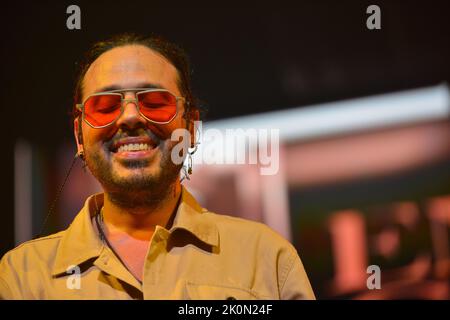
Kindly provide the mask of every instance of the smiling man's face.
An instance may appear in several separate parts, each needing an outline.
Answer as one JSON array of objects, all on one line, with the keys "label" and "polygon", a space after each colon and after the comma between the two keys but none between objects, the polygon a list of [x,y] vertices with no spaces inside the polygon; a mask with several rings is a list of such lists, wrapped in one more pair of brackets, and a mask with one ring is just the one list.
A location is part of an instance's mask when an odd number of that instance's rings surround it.
[{"label": "smiling man's face", "polygon": [[[170,156],[172,148],[179,142],[170,140],[172,131],[178,128],[186,128],[186,121],[183,116],[185,107],[183,102],[179,101],[177,116],[168,124],[154,124],[148,121],[140,115],[135,103],[126,101],[122,115],[111,125],[105,128],[92,128],[83,121],[82,130],[83,145],[78,145],[79,150],[83,147],[87,164],[91,172],[99,181],[108,193],[132,193],[138,198],[141,191],[143,196],[150,191],[157,193],[164,192],[178,177],[181,166],[173,163]],[[101,55],[89,68],[84,78],[83,87],[83,100],[93,93],[116,89],[157,87],[168,90],[177,96],[181,96],[177,83],[178,76],[176,68],[163,57],[154,51],[144,46],[136,45],[128,45],[109,50]],[[120,146],[129,143],[147,145],[147,149],[139,151],[125,151]],[[135,92],[125,92],[125,99],[135,99]],[[76,120],[74,128],[77,137],[78,124]]]}]

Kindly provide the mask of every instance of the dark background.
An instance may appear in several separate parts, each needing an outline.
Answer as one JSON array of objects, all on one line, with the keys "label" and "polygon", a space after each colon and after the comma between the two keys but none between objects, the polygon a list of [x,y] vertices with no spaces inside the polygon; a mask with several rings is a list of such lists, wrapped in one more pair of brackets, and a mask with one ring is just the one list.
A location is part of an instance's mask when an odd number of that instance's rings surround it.
[{"label": "dark background", "polygon": [[[448,1],[365,1],[225,2],[219,3],[143,1],[126,0],[113,3],[109,1],[26,1],[3,3],[0,8],[2,36],[0,58],[2,62],[1,83],[0,87],[3,137],[2,174],[2,214],[0,226],[0,255],[13,247],[14,177],[13,151],[16,139],[23,138],[44,152],[48,159],[52,159],[61,143],[72,139],[71,122],[68,114],[72,104],[72,89],[76,71],[76,63],[91,43],[114,33],[128,31],[160,34],[184,47],[191,57],[194,89],[209,111],[205,119],[210,120],[306,105],[355,97],[432,85],[450,80],[449,11]],[[367,30],[366,25],[366,7],[375,3],[381,7],[382,30]],[[75,3],[81,7],[81,30],[67,30],[66,25],[66,7]]]}]

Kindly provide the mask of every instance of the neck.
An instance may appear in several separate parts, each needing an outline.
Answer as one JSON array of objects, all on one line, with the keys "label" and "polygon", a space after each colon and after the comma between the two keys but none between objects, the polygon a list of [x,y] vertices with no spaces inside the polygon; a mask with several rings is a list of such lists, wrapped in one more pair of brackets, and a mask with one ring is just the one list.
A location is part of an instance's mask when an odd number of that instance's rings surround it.
[{"label": "neck", "polygon": [[115,194],[105,192],[103,212],[103,220],[107,223],[137,239],[149,241],[157,225],[167,227],[170,222],[172,215],[176,209],[181,193],[181,184],[177,181],[165,194],[156,195],[146,192],[142,194],[131,194],[127,202],[127,197],[122,194],[121,201],[117,201]]}]

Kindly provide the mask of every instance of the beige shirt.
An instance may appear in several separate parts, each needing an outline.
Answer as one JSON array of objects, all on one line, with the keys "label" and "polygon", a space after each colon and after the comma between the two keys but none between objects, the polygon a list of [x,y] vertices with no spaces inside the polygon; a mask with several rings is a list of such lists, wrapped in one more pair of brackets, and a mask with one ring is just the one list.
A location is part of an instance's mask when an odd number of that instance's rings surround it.
[{"label": "beige shirt", "polygon": [[120,261],[107,245],[100,239],[92,218],[95,213],[95,202],[101,206],[103,202],[103,194],[91,195],[68,229],[49,236],[26,242],[5,254],[0,263],[0,298],[7,299],[228,299],[315,299],[313,292],[301,261],[294,247],[287,241],[263,224],[210,212],[199,205],[184,187],[173,225],[170,230],[157,226],[150,242],[144,267],[142,284],[137,280]]}]

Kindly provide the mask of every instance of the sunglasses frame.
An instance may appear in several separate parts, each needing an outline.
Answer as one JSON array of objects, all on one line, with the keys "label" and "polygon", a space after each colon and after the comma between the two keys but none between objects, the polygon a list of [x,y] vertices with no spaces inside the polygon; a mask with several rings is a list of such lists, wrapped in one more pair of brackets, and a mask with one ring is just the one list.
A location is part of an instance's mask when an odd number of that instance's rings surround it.
[{"label": "sunglasses frame", "polygon": [[[76,104],[77,109],[82,112],[82,120],[88,124],[91,127],[95,129],[105,128],[113,124],[120,118],[124,111],[124,102],[133,102],[136,106],[140,115],[145,119],[150,122],[157,124],[167,124],[171,122],[177,115],[179,110],[179,104],[178,104],[180,100],[186,103],[186,99],[181,96],[177,96],[168,90],[164,89],[146,88],[130,88],[126,89],[120,89],[102,92],[95,93],[90,95],[80,104]],[[90,123],[85,117],[85,104],[90,98],[94,96],[105,95],[105,94],[112,95],[119,95],[121,99],[120,113],[115,120],[105,125],[99,126],[95,126]],[[170,120],[163,122],[155,121],[148,118],[141,112],[138,99],[140,95],[149,92],[166,92],[175,97],[176,101],[176,112]],[[124,94],[128,92],[135,92],[135,98],[131,99],[125,99]]]}]

